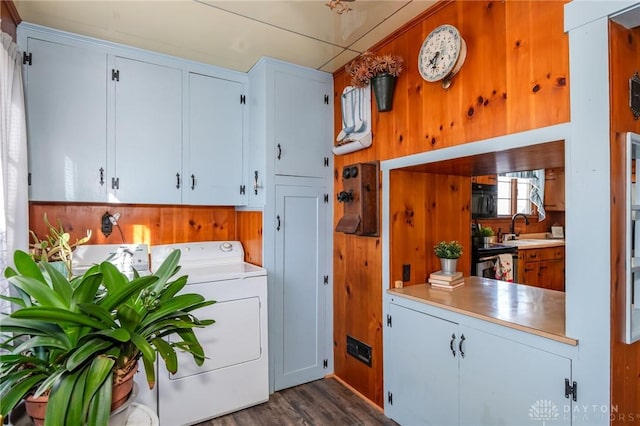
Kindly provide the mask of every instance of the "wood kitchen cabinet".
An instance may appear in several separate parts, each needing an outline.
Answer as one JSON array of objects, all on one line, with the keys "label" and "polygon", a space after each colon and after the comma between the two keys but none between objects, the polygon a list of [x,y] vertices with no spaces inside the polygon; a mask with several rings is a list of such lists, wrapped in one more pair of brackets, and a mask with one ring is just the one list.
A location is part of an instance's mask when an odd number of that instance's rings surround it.
[{"label": "wood kitchen cabinet", "polygon": [[247,198],[247,191],[245,183],[246,159],[244,144],[244,130],[246,99],[246,89],[243,83],[190,72],[189,77],[189,112],[187,116],[189,135],[184,151],[184,173],[186,182],[183,188],[183,203],[193,205],[245,205]]},{"label": "wood kitchen cabinet", "polygon": [[564,267],[565,263],[565,249],[563,245],[560,247],[555,247],[532,249],[519,249],[518,254],[518,277],[517,282],[533,286],[555,290],[564,291],[565,287]]},{"label": "wood kitchen cabinet", "polygon": [[263,209],[263,266],[270,271],[269,281],[270,390],[274,391],[322,378],[333,371],[333,330],[331,310],[331,252],[332,242],[333,174],[332,137],[333,121],[333,78],[331,74],[263,57],[249,72],[250,93],[248,102],[251,109],[249,147],[249,171],[252,181],[248,189],[249,207]]},{"label": "wood kitchen cabinet", "polygon": [[[517,341],[390,302],[388,323],[388,339],[385,343],[385,385],[386,391],[385,414],[402,425],[471,425],[526,424],[533,420],[552,420],[555,425],[571,425],[571,416],[564,415],[566,407],[571,407],[571,400],[565,398],[563,380],[571,377],[571,359],[566,357],[535,348]],[[539,418],[531,416],[539,408]]]},{"label": "wood kitchen cabinet", "polygon": [[546,211],[565,211],[565,173],[563,168],[550,168],[545,170],[544,207]]},{"label": "wood kitchen cabinet", "polygon": [[24,38],[21,44],[27,59],[24,68],[28,142],[29,194],[30,200],[77,201],[97,202],[106,200],[107,191],[107,55],[75,44],[62,44],[30,36]]}]

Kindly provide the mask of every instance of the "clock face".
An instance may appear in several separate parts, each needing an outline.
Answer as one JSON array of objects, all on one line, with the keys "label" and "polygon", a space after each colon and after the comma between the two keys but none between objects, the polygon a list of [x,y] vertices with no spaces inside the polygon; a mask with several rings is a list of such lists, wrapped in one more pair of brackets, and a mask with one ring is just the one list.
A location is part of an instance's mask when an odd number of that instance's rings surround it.
[{"label": "clock face", "polygon": [[419,53],[418,64],[419,71],[421,75],[426,81],[433,82],[441,80],[451,73],[460,55],[461,47],[461,37],[457,29],[451,25],[441,25],[433,30],[424,41]]}]

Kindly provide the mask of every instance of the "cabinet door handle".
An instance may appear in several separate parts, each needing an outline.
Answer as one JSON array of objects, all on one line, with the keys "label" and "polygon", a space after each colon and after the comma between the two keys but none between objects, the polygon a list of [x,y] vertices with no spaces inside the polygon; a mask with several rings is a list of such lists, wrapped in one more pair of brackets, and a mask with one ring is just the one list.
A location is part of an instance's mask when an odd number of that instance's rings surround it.
[{"label": "cabinet door handle", "polygon": [[193,173],[191,176],[191,189],[194,190],[195,186],[195,176]]},{"label": "cabinet door handle", "polygon": [[453,333],[451,337],[450,345],[450,349],[452,353],[453,357],[457,356],[456,355],[456,352],[454,346],[455,341],[456,337],[455,333]]},{"label": "cabinet door handle", "polygon": [[100,178],[99,183],[101,186],[104,185],[105,181],[104,180],[104,168],[101,167],[99,170],[99,176]]},{"label": "cabinet door handle", "polygon": [[280,231],[281,225],[280,215],[277,215],[276,219],[277,221],[277,225],[276,230],[279,231]]},{"label": "cabinet door handle", "polygon": [[459,343],[459,351],[462,358],[464,358],[465,354],[463,348],[463,344],[466,339],[465,338],[464,334],[462,334]]},{"label": "cabinet door handle", "polygon": [[277,155],[277,159],[280,160],[281,158],[282,152],[281,145],[279,144],[277,144],[278,153]]},{"label": "cabinet door handle", "polygon": [[176,179],[177,177],[176,183],[177,181],[176,185],[176,188],[179,189],[180,187],[180,174],[178,173],[176,173]]}]

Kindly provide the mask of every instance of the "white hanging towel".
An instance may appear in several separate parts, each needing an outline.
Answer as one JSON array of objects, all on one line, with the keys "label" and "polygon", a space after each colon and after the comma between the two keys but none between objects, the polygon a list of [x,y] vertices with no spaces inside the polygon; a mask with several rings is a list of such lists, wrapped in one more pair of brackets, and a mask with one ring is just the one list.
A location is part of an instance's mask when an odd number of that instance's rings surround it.
[{"label": "white hanging towel", "polygon": [[513,282],[514,278],[513,273],[513,259],[511,254],[499,254],[496,263],[496,269],[495,278],[502,281]]},{"label": "white hanging towel", "polygon": [[369,86],[360,88],[352,86],[345,87],[341,96],[342,128],[335,140],[340,143],[333,150],[335,154],[342,154],[365,148],[371,145],[371,95]]}]

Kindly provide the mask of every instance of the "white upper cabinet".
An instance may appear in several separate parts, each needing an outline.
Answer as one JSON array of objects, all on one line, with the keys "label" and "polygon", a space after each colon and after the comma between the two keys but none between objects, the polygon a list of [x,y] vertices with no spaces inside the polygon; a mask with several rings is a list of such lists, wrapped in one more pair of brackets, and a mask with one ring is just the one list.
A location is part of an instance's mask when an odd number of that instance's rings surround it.
[{"label": "white upper cabinet", "polygon": [[239,82],[199,74],[189,73],[189,84],[188,140],[188,144],[185,148],[185,158],[184,162],[185,184],[183,191],[183,203],[195,205],[246,205],[247,191],[245,183],[243,134],[245,101],[245,85]]},{"label": "white upper cabinet", "polygon": [[238,72],[58,31],[22,22],[18,29],[18,42],[26,54],[25,75],[30,183],[30,199],[34,201],[134,203],[146,204],[245,205],[248,191],[246,169],[246,119],[245,104],[248,75]]},{"label": "white upper cabinet", "polygon": [[30,37],[23,48],[28,59],[25,65],[25,85],[27,104],[29,175],[30,200],[81,201],[92,202],[105,200],[107,188],[106,163],[107,135],[107,54],[71,45],[66,45]]},{"label": "white upper cabinet", "polygon": [[114,86],[114,149],[115,167],[112,177],[112,191],[109,202],[143,203],[154,204],[164,203],[177,204],[181,202],[181,188],[185,181],[181,173],[182,131],[182,72],[176,69],[121,57],[115,57],[113,82]]},{"label": "white upper cabinet", "polygon": [[330,132],[331,128],[331,110],[329,106],[331,90],[325,79],[317,77],[312,77],[278,69],[275,73],[274,119],[275,167],[275,174],[280,175],[315,177],[327,177],[329,156],[327,151],[331,144]]}]

